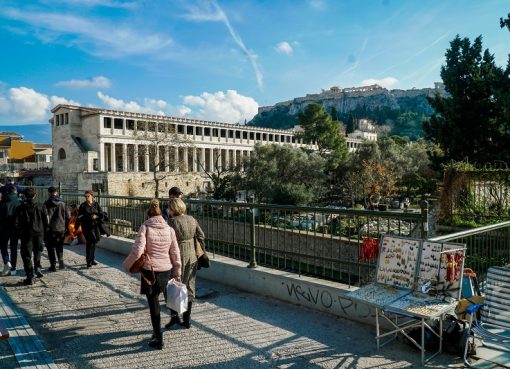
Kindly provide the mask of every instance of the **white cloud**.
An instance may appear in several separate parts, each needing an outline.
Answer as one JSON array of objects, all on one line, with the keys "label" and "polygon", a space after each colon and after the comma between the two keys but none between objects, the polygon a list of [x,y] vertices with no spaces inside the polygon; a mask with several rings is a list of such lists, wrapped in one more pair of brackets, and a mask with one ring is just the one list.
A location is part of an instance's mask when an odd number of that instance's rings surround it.
[{"label": "white cloud", "polygon": [[102,102],[110,109],[115,110],[134,112],[150,114],[165,115],[165,113],[163,110],[159,109],[157,101],[167,104],[161,100],[144,99],[144,105],[140,105],[140,104],[134,101],[125,102],[125,101],[121,99],[117,99],[104,94],[98,90],[97,95]]},{"label": "white cloud", "polygon": [[387,88],[391,88],[398,84],[400,81],[397,79],[393,77],[385,77],[387,78],[379,79],[371,79],[363,80],[360,85],[363,86],[377,84],[383,87]]},{"label": "white cloud", "polygon": [[10,88],[5,94],[0,95],[0,121],[7,123],[22,123],[45,122],[51,115],[51,108],[61,103],[79,105],[78,103],[59,96],[48,96],[33,89],[25,87]]},{"label": "white cloud", "polygon": [[278,43],[275,48],[278,53],[280,53],[290,55],[293,53],[293,49],[291,45],[286,41],[285,41]]},{"label": "white cloud", "polygon": [[111,81],[107,78],[103,76],[98,76],[90,79],[78,80],[74,79],[66,81],[60,81],[55,85],[59,87],[64,87],[80,89],[85,88],[111,88]]},{"label": "white cloud", "polygon": [[164,35],[153,33],[144,33],[137,29],[133,29],[117,22],[109,22],[99,19],[81,17],[68,14],[22,11],[11,8],[0,9],[0,16],[27,24],[35,28],[33,34],[44,42],[65,42],[70,45],[75,45],[92,54],[101,55],[113,58],[136,55],[143,55],[157,53],[172,44],[172,40]]},{"label": "white cloud", "polygon": [[[227,93],[220,91],[213,93],[204,92],[199,96],[186,96],[182,99],[184,104],[191,106],[190,111],[186,113],[200,119],[232,123],[243,122],[251,119],[258,113],[258,104],[253,98],[241,95],[236,90],[227,90]],[[192,106],[197,106],[198,110],[194,111]]]},{"label": "white cloud", "polygon": [[193,21],[204,22],[204,21],[221,22],[226,26],[234,42],[239,46],[250,62],[255,73],[257,84],[261,91],[263,88],[263,75],[257,62],[257,55],[252,50],[248,49],[241,38],[231,24],[228,17],[223,10],[215,0],[210,0],[198,3],[201,5],[189,4],[184,3],[188,13],[183,16],[186,19]]}]

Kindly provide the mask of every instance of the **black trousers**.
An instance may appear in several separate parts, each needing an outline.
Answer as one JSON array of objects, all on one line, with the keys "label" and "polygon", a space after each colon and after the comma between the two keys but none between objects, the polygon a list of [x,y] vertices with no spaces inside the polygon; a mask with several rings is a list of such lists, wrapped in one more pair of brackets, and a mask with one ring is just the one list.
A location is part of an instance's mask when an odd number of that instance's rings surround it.
[{"label": "black trousers", "polygon": [[[24,268],[27,278],[33,278],[34,274],[34,266],[38,271],[41,267],[41,255],[44,246],[43,241],[43,234],[35,234],[30,237],[26,239],[22,239],[21,244],[20,251],[23,262]],[[32,261],[32,254],[33,256],[33,264]]]},{"label": "black trousers", "polygon": [[91,242],[87,240],[86,243],[86,259],[87,263],[89,263],[95,260],[95,256],[96,242]]},{"label": "black trousers", "polygon": [[64,232],[59,232],[49,231],[45,237],[45,242],[48,254],[49,261],[52,266],[56,266],[57,257],[60,262],[63,258],[63,250]]},{"label": "black trousers", "polygon": [[150,287],[142,277],[141,284],[141,292],[146,295],[149,307],[152,326],[155,335],[159,340],[162,336],[161,329],[161,310],[159,298],[161,292],[163,292],[166,302],[166,285],[171,276],[171,271],[155,272],[155,282],[152,272],[143,269],[142,274],[150,281],[155,283]]},{"label": "black trousers", "polygon": [[[11,270],[16,270],[17,259],[18,243],[19,238],[17,233],[14,227],[5,227],[0,232],[0,247],[2,258],[5,265],[10,261],[12,266],[11,265]],[[10,250],[8,252],[8,244],[10,249]],[[9,252],[10,251],[10,258],[9,256]]]}]

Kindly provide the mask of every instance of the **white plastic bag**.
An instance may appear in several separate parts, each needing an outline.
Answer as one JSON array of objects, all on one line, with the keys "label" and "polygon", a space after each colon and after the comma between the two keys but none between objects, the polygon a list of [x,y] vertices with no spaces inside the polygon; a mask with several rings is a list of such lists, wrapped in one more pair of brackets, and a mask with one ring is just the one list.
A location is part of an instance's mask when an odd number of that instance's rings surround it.
[{"label": "white plastic bag", "polygon": [[167,293],[167,297],[166,306],[180,314],[185,312],[187,310],[188,300],[188,295],[186,285],[173,279],[171,279],[168,283],[166,287]]}]

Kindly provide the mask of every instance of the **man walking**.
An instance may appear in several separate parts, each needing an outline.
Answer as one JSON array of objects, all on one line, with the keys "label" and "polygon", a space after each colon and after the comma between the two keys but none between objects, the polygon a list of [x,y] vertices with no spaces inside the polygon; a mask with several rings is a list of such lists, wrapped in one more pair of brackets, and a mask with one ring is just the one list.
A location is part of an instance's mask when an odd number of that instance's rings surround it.
[{"label": "man walking", "polygon": [[48,214],[49,227],[48,231],[45,235],[45,242],[50,263],[49,272],[55,272],[57,258],[59,263],[59,269],[65,269],[65,264],[63,258],[63,248],[64,236],[70,217],[70,213],[65,204],[59,196],[57,189],[52,186],[48,188],[49,199],[45,203],[46,210]]},{"label": "man walking", "polygon": [[[173,187],[169,189],[169,199],[180,198],[182,197],[183,193],[178,187]],[[163,209],[162,215],[165,220],[167,221],[171,218],[171,214],[170,213],[167,204]]]},{"label": "man walking", "polygon": [[[24,191],[25,197],[25,201],[16,209],[15,216],[15,222],[17,230],[21,240],[21,256],[23,261],[26,278],[22,284],[29,285],[33,284],[34,275],[42,279],[40,259],[43,248],[43,238],[48,229],[48,215],[45,205],[34,201],[36,193],[33,187],[29,187]],[[32,261],[32,254],[33,256],[33,264]]]},{"label": "man walking", "polygon": [[[15,210],[20,206],[21,202],[18,197],[17,191],[15,186],[9,186],[8,190],[0,203],[0,248],[4,266],[2,273],[2,275],[16,275],[18,235],[15,226]],[[10,258],[9,256],[8,243],[10,247]]]}]

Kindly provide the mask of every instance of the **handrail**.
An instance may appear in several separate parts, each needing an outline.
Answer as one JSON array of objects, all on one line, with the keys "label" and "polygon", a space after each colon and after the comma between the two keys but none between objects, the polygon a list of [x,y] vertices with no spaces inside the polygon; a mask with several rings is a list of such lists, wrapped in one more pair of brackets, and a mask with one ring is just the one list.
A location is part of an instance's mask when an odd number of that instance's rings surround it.
[{"label": "handrail", "polygon": [[441,236],[428,239],[430,241],[439,242],[443,241],[447,241],[460,238],[479,234],[484,233],[506,227],[510,227],[510,221],[499,223],[481,227],[476,228],[462,231]]}]

